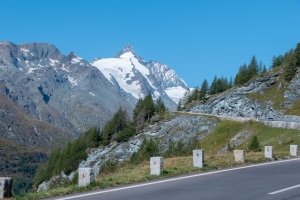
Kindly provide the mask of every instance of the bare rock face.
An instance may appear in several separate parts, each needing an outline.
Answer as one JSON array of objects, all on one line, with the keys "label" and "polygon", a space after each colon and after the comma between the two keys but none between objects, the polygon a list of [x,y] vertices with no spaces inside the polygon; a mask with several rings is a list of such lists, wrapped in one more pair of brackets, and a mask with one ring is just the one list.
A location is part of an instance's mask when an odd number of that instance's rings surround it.
[{"label": "bare rock face", "polygon": [[[289,121],[300,122],[300,117],[296,116],[283,115],[283,112],[280,110],[275,110],[272,105],[273,105],[273,101],[266,101],[263,106],[259,101],[249,98],[246,94],[253,93],[263,93],[263,89],[269,88],[279,81],[279,75],[284,71],[276,71],[268,74],[263,77],[258,78],[244,85],[216,95],[209,98],[207,102],[203,103],[199,103],[187,108],[186,112],[187,111],[195,113],[203,113],[235,117],[241,117],[257,119],[273,119],[285,121]],[[299,89],[300,77],[297,73],[297,75],[291,82],[285,93],[286,100],[282,103],[285,107],[289,107],[293,103],[300,99],[300,91]]]},{"label": "bare rock face", "polygon": [[73,137],[77,137],[81,132],[94,125],[102,128],[106,123],[119,108],[120,106],[127,110],[131,113],[133,108],[131,100],[136,101],[133,97],[108,81],[99,70],[91,65],[86,61],[73,53],[66,55],[61,54],[55,46],[47,43],[33,43],[17,45],[9,42],[0,42],[0,92],[8,97],[12,100],[20,107],[26,110],[27,113],[40,120],[54,125],[61,128],[66,131],[71,133]]},{"label": "bare rock face", "polygon": [[13,197],[12,196],[12,187],[13,179],[9,177],[0,177],[0,199],[7,198]]},{"label": "bare rock face", "polygon": [[203,104],[199,104],[195,105],[188,109],[188,111],[198,113],[205,113],[219,115],[225,115],[235,117],[262,118],[276,118],[280,113],[274,110],[271,105],[267,105],[264,109],[259,102],[255,100],[251,99],[246,96],[247,93],[258,92],[265,88],[270,86],[277,82],[277,78],[280,73],[276,73],[265,77],[257,79],[254,81],[237,88],[225,92],[210,98],[207,102]]}]

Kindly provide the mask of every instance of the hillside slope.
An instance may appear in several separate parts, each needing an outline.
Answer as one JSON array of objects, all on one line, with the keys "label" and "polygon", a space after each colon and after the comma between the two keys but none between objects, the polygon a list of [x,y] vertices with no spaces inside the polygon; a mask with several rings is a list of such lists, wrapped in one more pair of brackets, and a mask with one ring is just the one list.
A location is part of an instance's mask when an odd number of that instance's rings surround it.
[{"label": "hillside slope", "polygon": [[27,114],[25,110],[21,108],[13,101],[6,96],[0,93],[0,138],[6,138],[11,140],[16,143],[28,146],[37,147],[42,148],[46,150],[52,150],[58,146],[63,146],[66,142],[72,138],[72,135],[68,132],[60,128],[48,123],[46,123],[36,119],[28,114]]},{"label": "hillside slope", "polygon": [[[245,117],[257,119],[266,119],[271,118],[280,121],[291,121],[300,122],[300,118],[299,105],[298,107],[300,96],[300,78],[299,69],[294,79],[293,79],[288,83],[283,79],[284,71],[282,67],[264,74],[261,76],[253,79],[247,83],[211,97],[205,103],[201,102],[194,102],[186,108],[186,111],[197,113],[203,113],[219,115],[225,115],[235,117]],[[296,114],[294,115],[287,115],[289,114]],[[298,112],[295,111],[296,108]]]},{"label": "hillside slope", "polygon": [[14,179],[13,184],[13,193],[16,194],[29,191],[33,184],[33,180],[35,173],[37,169],[40,164],[47,161],[50,152],[44,149],[22,145],[14,142],[8,139],[0,138],[0,177],[11,177]]}]

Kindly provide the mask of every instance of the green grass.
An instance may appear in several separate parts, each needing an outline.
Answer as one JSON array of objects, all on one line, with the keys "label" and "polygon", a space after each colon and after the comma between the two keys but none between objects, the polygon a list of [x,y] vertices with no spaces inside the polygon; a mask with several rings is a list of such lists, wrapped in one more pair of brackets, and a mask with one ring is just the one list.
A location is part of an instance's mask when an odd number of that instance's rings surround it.
[{"label": "green grass", "polygon": [[285,113],[283,114],[288,115],[293,115],[300,116],[300,100],[299,100],[295,102],[291,108],[287,109]]},{"label": "green grass", "polygon": [[257,100],[261,102],[263,107],[265,102],[266,101],[272,101],[273,103],[273,107],[278,110],[282,109],[280,106],[280,105],[284,100],[285,102],[284,93],[287,89],[285,88],[287,84],[284,80],[283,78],[283,74],[280,74],[279,77],[279,81],[278,81],[274,84],[268,88],[263,89],[262,92],[263,93],[250,93],[246,94],[249,98]]},{"label": "green grass", "polygon": [[213,131],[200,141],[200,147],[205,150],[208,154],[215,154],[225,147],[230,140],[237,134],[243,131],[247,131],[251,134],[241,145],[235,148],[242,149],[247,149],[252,138],[256,135],[262,147],[265,146],[273,146],[278,151],[288,151],[290,144],[300,145],[300,131],[298,130],[292,129],[276,128],[264,125],[262,123],[254,121],[243,122],[229,121],[221,121],[220,123]]},{"label": "green grass", "polygon": [[220,123],[213,131],[200,141],[200,147],[205,150],[208,154],[215,154],[223,148],[230,140],[232,138],[239,132],[246,128],[246,127],[243,123],[232,121],[221,121]]}]

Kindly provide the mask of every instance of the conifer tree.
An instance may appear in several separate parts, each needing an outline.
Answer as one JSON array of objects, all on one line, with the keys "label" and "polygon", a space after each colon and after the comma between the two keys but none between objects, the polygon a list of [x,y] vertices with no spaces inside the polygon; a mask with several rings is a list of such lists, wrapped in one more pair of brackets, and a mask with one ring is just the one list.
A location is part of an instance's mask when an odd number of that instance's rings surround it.
[{"label": "conifer tree", "polygon": [[285,59],[286,66],[284,79],[289,82],[290,81],[292,80],[295,75],[296,71],[297,73],[296,60],[296,56],[294,56],[294,52],[292,48],[289,53],[286,54]]},{"label": "conifer tree", "polygon": [[273,56],[272,61],[271,67],[269,68],[274,69],[275,69],[275,68],[283,65],[284,63],[284,57],[281,55],[277,56]]},{"label": "conifer tree", "polygon": [[263,67],[262,74],[266,73],[267,71],[265,64]]},{"label": "conifer tree", "polygon": [[152,96],[153,95],[149,94],[145,97],[143,104],[143,108],[145,112],[146,116],[145,115],[145,120],[149,120],[154,114],[155,110],[155,105],[153,101]]},{"label": "conifer tree", "polygon": [[200,100],[204,100],[208,91],[208,83],[206,79],[205,78],[201,86],[201,88],[199,94],[199,98]]},{"label": "conifer tree", "polygon": [[230,80],[228,85],[228,89],[232,88],[234,83],[233,82],[232,76],[231,75]]},{"label": "conifer tree", "polygon": [[181,97],[178,102],[177,109],[177,111],[181,111],[182,109],[182,105],[183,107]]},{"label": "conifer tree", "polygon": [[158,100],[157,100],[155,108],[157,108],[154,110],[158,113],[160,113],[165,112],[166,108],[163,102],[161,97],[160,96]]},{"label": "conifer tree", "polygon": [[244,64],[243,65],[239,67],[239,70],[235,77],[234,81],[234,85],[236,86],[244,84],[246,79],[247,79],[247,66],[248,65]]},{"label": "conifer tree", "polygon": [[215,76],[210,87],[210,89],[209,93],[212,95],[217,93],[217,77]]},{"label": "conifer tree", "polygon": [[294,52],[295,61],[295,65],[296,67],[300,67],[300,43],[298,43]]},{"label": "conifer tree", "polygon": [[249,65],[248,66],[248,77],[249,77],[247,81],[251,79],[253,77],[257,75],[258,75],[259,69],[259,67],[257,61],[255,57],[255,55],[254,55],[251,60]]}]

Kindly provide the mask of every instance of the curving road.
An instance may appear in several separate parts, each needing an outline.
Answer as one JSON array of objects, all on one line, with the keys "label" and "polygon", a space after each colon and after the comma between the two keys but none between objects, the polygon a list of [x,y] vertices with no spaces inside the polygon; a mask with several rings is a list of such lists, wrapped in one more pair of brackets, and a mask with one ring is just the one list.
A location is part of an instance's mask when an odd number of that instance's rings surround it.
[{"label": "curving road", "polygon": [[149,182],[110,189],[101,190],[61,197],[51,199],[63,200],[72,199],[77,200],[115,200],[119,199],[126,200],[181,200],[202,200],[251,200],[258,200],[296,199],[300,200],[300,158],[288,160],[271,162],[228,169],[204,173],[200,173],[188,176],[184,176],[156,181]]}]

